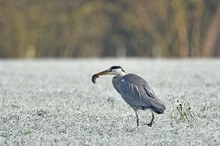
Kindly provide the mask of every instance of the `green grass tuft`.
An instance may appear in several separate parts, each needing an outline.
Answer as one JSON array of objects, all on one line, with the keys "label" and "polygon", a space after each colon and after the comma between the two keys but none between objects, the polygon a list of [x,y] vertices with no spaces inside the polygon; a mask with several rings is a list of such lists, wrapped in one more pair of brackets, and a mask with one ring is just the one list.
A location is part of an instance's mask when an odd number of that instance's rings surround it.
[{"label": "green grass tuft", "polygon": [[177,99],[177,103],[173,109],[171,113],[171,119],[176,120],[177,123],[182,122],[192,122],[197,120],[195,114],[192,110],[193,108],[191,107],[189,102],[184,99],[181,100]]}]

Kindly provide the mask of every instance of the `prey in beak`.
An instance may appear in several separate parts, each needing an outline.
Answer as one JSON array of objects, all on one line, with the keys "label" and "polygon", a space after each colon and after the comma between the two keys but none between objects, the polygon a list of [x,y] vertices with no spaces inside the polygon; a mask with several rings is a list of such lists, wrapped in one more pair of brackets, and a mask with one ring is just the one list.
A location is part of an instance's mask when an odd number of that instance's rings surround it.
[{"label": "prey in beak", "polygon": [[99,76],[104,75],[109,75],[110,73],[110,71],[109,70],[105,70],[103,71],[102,71],[98,73],[93,75],[92,77],[92,81],[95,85],[96,84],[96,80]]}]

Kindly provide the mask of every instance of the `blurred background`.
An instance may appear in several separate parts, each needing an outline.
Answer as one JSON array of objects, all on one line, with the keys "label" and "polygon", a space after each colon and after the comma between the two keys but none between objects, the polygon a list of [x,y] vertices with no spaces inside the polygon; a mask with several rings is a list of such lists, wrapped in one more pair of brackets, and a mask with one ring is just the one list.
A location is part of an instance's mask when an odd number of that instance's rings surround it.
[{"label": "blurred background", "polygon": [[0,0],[0,58],[17,58],[62,57],[168,57],[220,57],[220,0],[140,0],[136,1],[132,0]]}]

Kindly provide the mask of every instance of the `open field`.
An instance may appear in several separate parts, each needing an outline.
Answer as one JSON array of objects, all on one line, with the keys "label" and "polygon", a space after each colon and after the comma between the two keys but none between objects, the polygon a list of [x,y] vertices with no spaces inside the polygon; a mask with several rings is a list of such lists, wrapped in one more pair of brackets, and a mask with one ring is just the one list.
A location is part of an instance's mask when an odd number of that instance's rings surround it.
[{"label": "open field", "polygon": [[[215,146],[220,145],[220,60],[210,60],[206,59],[200,60],[166,60],[160,59],[156,60],[134,59],[94,59],[82,60],[0,60],[0,145],[7,145],[11,146],[16,145],[40,145],[44,146],[57,145],[115,145],[122,146],[133,145],[137,146],[148,145],[162,146],[185,145]],[[98,84],[94,85],[91,81],[91,76],[99,71],[106,69],[114,65],[121,65],[127,73],[131,72],[139,75],[153,85],[157,93],[168,109],[161,115],[155,115],[155,122],[152,128],[143,124],[150,121],[151,116],[150,111],[140,111],[140,127],[136,128],[136,118],[134,112],[123,100],[118,93],[114,90],[111,82],[112,76],[108,76],[96,79]],[[183,121],[179,121],[178,116],[171,119],[171,112],[176,108],[176,99],[189,101],[192,112],[195,114],[196,120],[191,122]]]}]

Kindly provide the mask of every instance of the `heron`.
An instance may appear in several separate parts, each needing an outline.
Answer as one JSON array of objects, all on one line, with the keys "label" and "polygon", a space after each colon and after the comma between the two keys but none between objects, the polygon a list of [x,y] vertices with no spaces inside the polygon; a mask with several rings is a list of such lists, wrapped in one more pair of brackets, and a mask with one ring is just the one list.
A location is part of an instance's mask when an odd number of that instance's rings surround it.
[{"label": "heron", "polygon": [[129,73],[128,75],[121,66],[113,66],[108,69],[95,74],[92,77],[92,81],[95,85],[97,77],[104,75],[115,75],[112,79],[112,81],[113,85],[116,90],[121,96],[125,101],[128,104],[132,107],[135,112],[136,117],[137,127],[139,126],[139,119],[138,110],[143,110],[150,109],[152,116],[151,121],[147,125],[151,127],[153,123],[154,119],[154,113],[161,114],[163,114],[166,108],[165,106],[158,97],[153,87],[146,81],[142,78],[135,74]]}]

